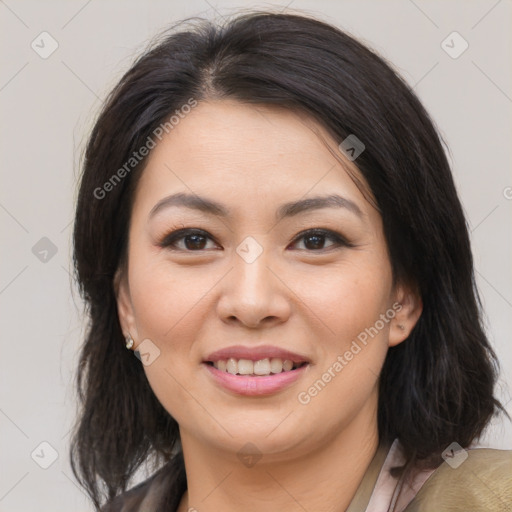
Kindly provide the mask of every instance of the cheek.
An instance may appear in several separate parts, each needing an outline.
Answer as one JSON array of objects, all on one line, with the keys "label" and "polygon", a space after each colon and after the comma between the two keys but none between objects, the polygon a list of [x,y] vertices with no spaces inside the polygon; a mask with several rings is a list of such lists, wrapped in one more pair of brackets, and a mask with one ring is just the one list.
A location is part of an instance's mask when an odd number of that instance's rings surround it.
[{"label": "cheek", "polygon": [[[371,263],[352,265],[332,274],[329,283],[324,286],[321,293],[309,296],[316,310],[320,311],[323,322],[329,327],[330,335],[321,341],[322,350],[319,363],[312,373],[309,383],[311,387],[304,389],[300,399],[301,404],[309,404],[311,409],[321,414],[321,410],[339,403],[340,410],[355,412],[375,391],[378,379],[388,348],[388,335],[390,323],[394,315],[394,310],[390,310],[391,268],[376,257]],[[329,418],[335,422],[347,416],[341,415]]]},{"label": "cheek", "polygon": [[[310,279],[296,279],[294,290],[303,300],[304,304],[302,311],[306,314],[313,314],[319,329],[318,333],[326,336],[332,343],[325,343],[326,350],[341,350],[362,332],[374,325],[381,315],[385,313],[389,305],[392,279],[390,268],[378,258],[362,255],[361,257],[324,270],[320,269],[309,273]],[[384,335],[388,330],[381,329]]]},{"label": "cheek", "polygon": [[[389,292],[386,279],[377,280],[376,275],[363,277],[352,274],[350,278],[345,276],[324,289],[324,294],[311,297],[313,307],[320,312],[322,320],[329,329],[329,336],[320,336],[315,340],[318,347],[318,363],[313,367],[309,377],[296,398],[302,408],[308,412],[306,422],[311,421],[310,428],[316,428],[314,418],[322,417],[323,422],[322,429],[326,431],[341,429],[364,408],[370,417],[376,405],[378,378],[388,350],[388,336],[391,314],[386,317]],[[325,414],[326,410],[337,411],[330,414]],[[387,321],[381,320],[383,314]]]},{"label": "cheek", "polygon": [[[200,318],[205,318],[204,303],[201,299],[212,285],[197,278],[192,278],[187,270],[172,272],[169,263],[139,260],[133,259],[133,271],[130,277],[130,288],[140,341],[148,339],[157,347],[157,356],[144,369],[149,383],[156,397],[168,412],[181,424],[188,424],[190,413],[190,407],[194,407],[195,401],[190,406],[190,396],[187,392],[190,386],[189,378],[192,367],[196,363],[191,353],[200,325]],[[195,414],[201,414],[200,409]]]},{"label": "cheek", "polygon": [[211,271],[209,275],[185,269],[173,269],[169,263],[159,258],[154,261],[149,258],[137,260],[133,258],[133,271],[130,276],[130,289],[140,337],[155,338],[156,342],[168,344],[173,342],[176,333],[182,331],[188,326],[194,323],[194,317],[202,312],[203,305],[201,301],[213,284]]}]

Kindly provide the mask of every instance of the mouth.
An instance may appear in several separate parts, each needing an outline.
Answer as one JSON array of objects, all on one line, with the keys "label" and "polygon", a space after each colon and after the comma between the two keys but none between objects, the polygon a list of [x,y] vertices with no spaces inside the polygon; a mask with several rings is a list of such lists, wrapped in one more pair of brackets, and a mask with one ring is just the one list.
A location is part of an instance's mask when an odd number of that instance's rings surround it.
[{"label": "mouth", "polygon": [[304,355],[298,354],[276,346],[267,345],[263,346],[255,346],[239,345],[224,348],[209,354],[202,363],[212,381],[225,390],[235,394],[255,397],[271,395],[285,390],[301,379],[308,371],[312,361]]},{"label": "mouth", "polygon": [[301,361],[295,362],[289,359],[285,359],[273,357],[274,358],[265,358],[256,360],[231,358],[227,359],[221,359],[213,361],[205,361],[206,365],[213,367],[220,371],[234,375],[258,377],[263,377],[285,373],[292,372],[309,364],[307,361]]}]

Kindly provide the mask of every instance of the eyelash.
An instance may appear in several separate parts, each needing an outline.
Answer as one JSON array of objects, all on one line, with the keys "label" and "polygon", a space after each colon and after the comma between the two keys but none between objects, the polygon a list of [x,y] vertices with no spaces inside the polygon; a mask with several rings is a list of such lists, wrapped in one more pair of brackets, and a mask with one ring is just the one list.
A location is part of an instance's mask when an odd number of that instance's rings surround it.
[{"label": "eyelash", "polygon": [[[332,240],[334,244],[325,248],[314,250],[301,249],[306,251],[315,253],[328,251],[336,247],[354,247],[354,245],[349,242],[340,234],[331,230],[325,229],[315,228],[301,232],[292,240],[292,244],[296,243],[300,240],[312,236],[322,236]],[[209,249],[203,249],[193,250],[176,248],[175,246],[176,242],[192,235],[197,235],[214,240],[207,232],[196,228],[183,228],[171,232],[164,236],[159,245],[160,247],[175,251],[190,252],[201,252]]]}]

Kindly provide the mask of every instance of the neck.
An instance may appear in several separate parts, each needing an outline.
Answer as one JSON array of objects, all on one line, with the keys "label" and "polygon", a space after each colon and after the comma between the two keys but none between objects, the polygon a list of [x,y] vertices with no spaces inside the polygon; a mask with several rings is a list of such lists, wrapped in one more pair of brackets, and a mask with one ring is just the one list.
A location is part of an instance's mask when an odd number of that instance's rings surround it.
[{"label": "neck", "polygon": [[348,427],[328,441],[319,444],[310,452],[299,457],[274,459],[264,457],[251,467],[243,466],[235,453],[227,455],[200,443],[182,431],[182,443],[187,477],[188,489],[181,502],[178,512],[197,511],[205,512],[260,511],[271,512],[284,510],[301,512],[305,510],[343,512],[349,505],[378,447],[378,435],[376,421],[368,425],[364,413],[360,421],[356,418]]}]

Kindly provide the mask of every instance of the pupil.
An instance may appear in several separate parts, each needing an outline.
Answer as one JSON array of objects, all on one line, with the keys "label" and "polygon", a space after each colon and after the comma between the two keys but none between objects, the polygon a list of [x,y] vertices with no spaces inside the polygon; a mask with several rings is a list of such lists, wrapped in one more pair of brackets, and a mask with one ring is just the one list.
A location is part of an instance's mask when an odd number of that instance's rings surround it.
[{"label": "pupil", "polygon": [[[201,235],[197,234],[193,234],[195,235],[190,235],[185,238],[185,244],[186,242],[187,249],[202,249],[204,246],[204,241],[205,237]],[[192,239],[192,243],[187,243]]]},{"label": "pupil", "polygon": [[[306,237],[306,241],[305,246],[308,248],[322,248],[323,243],[323,235],[308,235],[310,236]],[[313,244],[313,247],[308,247],[308,246],[312,245],[307,243],[307,240],[314,240]]]}]

